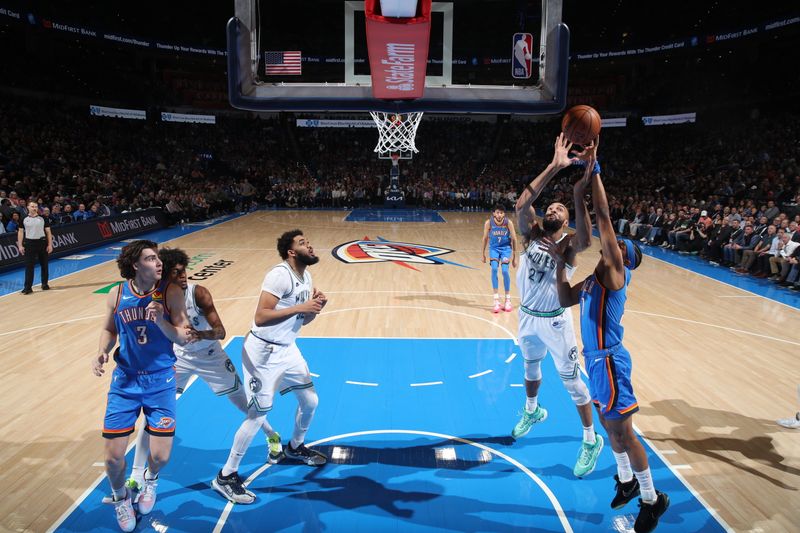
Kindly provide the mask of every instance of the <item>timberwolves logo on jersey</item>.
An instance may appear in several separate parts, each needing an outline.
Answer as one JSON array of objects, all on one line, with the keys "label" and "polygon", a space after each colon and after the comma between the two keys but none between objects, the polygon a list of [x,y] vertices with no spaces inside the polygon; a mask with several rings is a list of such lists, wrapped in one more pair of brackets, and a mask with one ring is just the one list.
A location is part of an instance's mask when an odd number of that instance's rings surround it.
[{"label": "timberwolves logo on jersey", "polygon": [[350,264],[356,264],[390,262],[408,268],[420,271],[409,263],[431,265],[449,264],[465,268],[473,268],[458,263],[442,259],[437,256],[451,253],[455,250],[434,246],[391,241],[378,237],[377,242],[365,237],[365,239],[344,243],[332,249],[332,255],[340,261]]},{"label": "timberwolves logo on jersey", "polygon": [[534,282],[539,283],[548,271],[552,271],[556,266],[555,262],[550,255],[546,251],[542,250],[538,247],[533,247],[526,252],[530,269],[529,270],[529,279]]}]

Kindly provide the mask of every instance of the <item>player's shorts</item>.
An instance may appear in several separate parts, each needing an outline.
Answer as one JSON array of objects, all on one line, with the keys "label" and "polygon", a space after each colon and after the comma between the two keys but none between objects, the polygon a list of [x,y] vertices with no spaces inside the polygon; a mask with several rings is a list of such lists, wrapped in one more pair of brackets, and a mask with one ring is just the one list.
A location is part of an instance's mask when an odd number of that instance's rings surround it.
[{"label": "player's shorts", "polygon": [[607,419],[623,419],[639,410],[638,403],[634,394],[631,379],[631,359],[629,353],[621,343],[608,349],[583,352],[590,380],[589,387],[592,400],[598,407],[603,417]]},{"label": "player's shorts", "polygon": [[200,350],[190,351],[176,346],[174,350],[177,360],[175,365],[176,371],[177,392],[182,394],[192,375],[196,375],[208,384],[212,391],[219,396],[228,395],[240,389],[241,382],[235,367],[218,341]]},{"label": "player's shorts", "polygon": [[511,259],[512,255],[512,249],[510,246],[496,247],[490,247],[489,252],[490,261],[496,261],[500,263],[509,263]]},{"label": "player's shorts", "polygon": [[296,344],[282,345],[269,343],[256,337],[251,333],[245,338],[242,354],[243,368],[248,404],[260,413],[266,413],[272,409],[274,395],[277,390],[282,395],[294,390],[304,389],[313,387],[308,366]]},{"label": "player's shorts", "polygon": [[520,306],[519,311],[519,343],[524,359],[529,362],[542,360],[549,350],[562,381],[579,377],[578,349],[570,309],[561,309],[550,312],[539,312]]},{"label": "player's shorts", "polygon": [[103,438],[113,438],[127,436],[133,432],[140,411],[144,412],[146,423],[145,430],[153,436],[173,436],[175,432],[176,392],[175,370],[170,368],[147,374],[128,374],[118,367],[113,370],[111,384],[108,396],[103,432]]}]

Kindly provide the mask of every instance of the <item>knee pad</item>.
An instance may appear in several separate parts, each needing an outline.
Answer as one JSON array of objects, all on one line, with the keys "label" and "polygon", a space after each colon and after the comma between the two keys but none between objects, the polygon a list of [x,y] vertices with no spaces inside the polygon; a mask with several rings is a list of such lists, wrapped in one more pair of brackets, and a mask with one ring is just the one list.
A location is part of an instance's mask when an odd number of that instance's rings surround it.
[{"label": "knee pad", "polygon": [[525,360],[524,364],[525,372],[525,379],[528,381],[538,381],[542,379],[541,366],[541,360],[529,361]]},{"label": "knee pad", "polygon": [[581,378],[577,376],[577,378],[566,380],[562,380],[565,388],[568,392],[576,405],[585,405],[591,401],[591,397],[588,388]]},{"label": "knee pad", "polygon": [[497,276],[498,266],[498,262],[495,260],[490,260],[490,264],[492,276],[495,277]]}]

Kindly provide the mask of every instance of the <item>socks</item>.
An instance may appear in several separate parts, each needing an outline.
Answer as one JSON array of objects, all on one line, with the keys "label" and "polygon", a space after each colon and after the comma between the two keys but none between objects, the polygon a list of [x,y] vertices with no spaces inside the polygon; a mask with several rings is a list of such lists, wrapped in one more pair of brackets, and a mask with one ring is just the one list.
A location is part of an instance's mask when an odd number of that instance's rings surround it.
[{"label": "socks", "polygon": [[632,481],[633,477],[634,477],[629,458],[626,452],[618,453],[612,450],[614,456],[617,464],[618,477],[621,483],[626,483]]},{"label": "socks", "polygon": [[596,435],[592,424],[587,427],[583,427],[583,442],[592,445],[596,444]]},{"label": "socks", "polygon": [[135,463],[132,468],[131,475],[130,477],[140,484],[143,482],[145,473],[145,466],[137,466]]},{"label": "socks", "polygon": [[643,502],[652,504],[657,501],[657,495],[654,486],[650,470],[649,468],[648,468],[641,472],[634,472],[635,475],[640,485],[640,492]]},{"label": "socks", "polygon": [[528,413],[532,413],[537,410],[538,404],[538,396],[533,396],[535,397],[527,397],[526,402],[525,409]]},{"label": "socks", "polygon": [[119,501],[123,499],[127,496],[127,491],[125,485],[124,485],[120,488],[113,488],[112,486],[112,492],[113,500],[115,501]]},{"label": "socks", "polygon": [[246,452],[255,435],[263,425],[262,417],[248,417],[242,424],[234,437],[234,441],[227,461],[222,470],[222,475],[227,476],[237,471],[242,459]]}]

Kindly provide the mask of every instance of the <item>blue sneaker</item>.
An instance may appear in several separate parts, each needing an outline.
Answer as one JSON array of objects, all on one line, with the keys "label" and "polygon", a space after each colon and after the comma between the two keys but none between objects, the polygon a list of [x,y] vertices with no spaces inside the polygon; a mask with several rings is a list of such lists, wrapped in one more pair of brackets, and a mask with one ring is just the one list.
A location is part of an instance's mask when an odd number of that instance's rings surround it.
[{"label": "blue sneaker", "polygon": [[573,472],[575,476],[580,478],[591,474],[595,469],[599,456],[604,444],[603,436],[596,434],[596,439],[594,444],[590,444],[584,441],[579,452],[578,459],[575,465]]},{"label": "blue sneaker", "polygon": [[512,431],[512,436],[515,440],[528,434],[534,424],[542,422],[547,419],[548,411],[540,406],[537,406],[536,410],[532,412],[528,412],[527,410],[523,410],[522,418],[521,418]]}]

